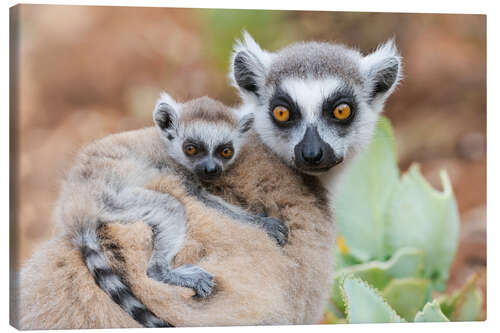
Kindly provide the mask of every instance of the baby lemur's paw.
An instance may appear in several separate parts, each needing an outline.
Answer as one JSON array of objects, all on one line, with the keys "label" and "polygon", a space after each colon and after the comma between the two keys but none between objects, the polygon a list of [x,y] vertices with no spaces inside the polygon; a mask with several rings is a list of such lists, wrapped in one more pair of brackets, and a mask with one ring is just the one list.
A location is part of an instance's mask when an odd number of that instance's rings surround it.
[{"label": "baby lemur's paw", "polygon": [[279,246],[283,246],[287,243],[288,239],[288,228],[283,221],[272,217],[258,217],[261,219],[262,225],[265,229],[268,234],[271,238],[275,239]]},{"label": "baby lemur's paw", "polygon": [[152,279],[160,282],[164,282],[167,278],[170,271],[169,267],[166,263],[158,262],[150,262],[150,263],[147,268],[146,272],[148,277]]},{"label": "baby lemur's paw", "polygon": [[164,281],[169,283],[173,283],[180,286],[191,288],[195,291],[197,296],[202,297],[206,297],[210,295],[213,291],[215,286],[215,282],[213,277],[211,274],[200,267],[190,264],[186,264],[170,272],[170,277],[169,281]]}]

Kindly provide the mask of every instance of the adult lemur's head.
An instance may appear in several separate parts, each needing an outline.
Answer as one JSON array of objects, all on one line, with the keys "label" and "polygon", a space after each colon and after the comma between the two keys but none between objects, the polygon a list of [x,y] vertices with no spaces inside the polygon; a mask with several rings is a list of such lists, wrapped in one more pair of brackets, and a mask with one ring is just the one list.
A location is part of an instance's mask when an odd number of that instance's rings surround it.
[{"label": "adult lemur's head", "polygon": [[330,43],[309,42],[293,44],[273,53],[261,49],[248,33],[244,33],[244,41],[236,43],[232,57],[230,75],[233,83],[238,89],[243,100],[243,107],[254,113],[255,119],[255,129],[262,141],[287,163],[305,173],[317,174],[328,170],[367,145],[371,138],[376,121],[385,101],[394,89],[400,77],[401,69],[401,59],[392,40],[382,45],[374,52],[366,56],[344,46]]}]

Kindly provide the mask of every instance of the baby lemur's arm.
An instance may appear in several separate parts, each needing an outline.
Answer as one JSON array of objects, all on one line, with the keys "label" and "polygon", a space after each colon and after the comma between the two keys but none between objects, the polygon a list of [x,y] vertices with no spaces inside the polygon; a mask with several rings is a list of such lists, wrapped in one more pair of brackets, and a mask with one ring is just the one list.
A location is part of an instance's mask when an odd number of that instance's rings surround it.
[{"label": "baby lemur's arm", "polygon": [[279,246],[283,246],[286,244],[288,237],[288,228],[283,221],[269,216],[257,215],[250,212],[239,207],[229,203],[220,197],[212,194],[206,190],[201,185],[196,182],[190,181],[185,181],[184,184],[186,187],[187,193],[195,197],[208,207],[212,208],[225,215],[237,221],[253,224],[263,228],[271,238],[275,239]]}]

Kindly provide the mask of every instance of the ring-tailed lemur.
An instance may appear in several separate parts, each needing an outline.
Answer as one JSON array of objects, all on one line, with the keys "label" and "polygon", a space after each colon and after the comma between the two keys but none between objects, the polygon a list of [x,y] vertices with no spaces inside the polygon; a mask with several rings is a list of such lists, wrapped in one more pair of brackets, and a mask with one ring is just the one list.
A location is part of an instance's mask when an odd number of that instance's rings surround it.
[{"label": "ring-tailed lemur", "polygon": [[155,106],[154,117],[156,128],[149,129],[151,138],[148,142],[135,142],[133,132],[111,136],[98,141],[84,148],[77,158],[77,162],[65,182],[58,207],[61,221],[70,233],[95,281],[111,298],[136,320],[146,327],[167,326],[171,325],[158,318],[135,297],[121,276],[110,267],[99,244],[98,229],[104,224],[113,222],[128,223],[142,220],[153,228],[153,250],[147,270],[148,276],[155,280],[174,285],[193,288],[198,296],[206,297],[213,291],[214,283],[212,275],[200,267],[189,264],[173,269],[171,265],[172,260],[183,245],[186,232],[186,218],[183,206],[176,198],[166,193],[160,193],[144,188],[147,184],[157,177],[172,175],[178,176],[192,195],[207,205],[236,220],[260,225],[282,246],[287,240],[287,227],[280,221],[271,217],[253,215],[238,207],[229,204],[204,190],[205,183],[216,179],[234,163],[245,141],[245,134],[250,128],[254,117],[250,114],[239,120],[234,112],[223,105],[205,97],[180,105],[164,92]]},{"label": "ring-tailed lemur", "polygon": [[[224,291],[203,302],[177,295],[174,290],[138,278],[134,291],[163,318],[172,316],[179,323],[193,326],[279,324],[314,324],[321,318],[328,295],[332,264],[331,260],[335,234],[327,202],[322,195],[324,189],[317,181],[324,183],[328,189],[346,161],[367,145],[384,102],[394,89],[400,77],[401,59],[393,43],[389,41],[367,56],[338,44],[309,42],[294,44],[274,53],[262,50],[249,35],[245,35],[244,41],[237,44],[232,59],[231,76],[243,100],[242,109],[255,114],[254,128],[258,136],[227,174],[219,179],[226,181],[224,198],[233,195],[246,199],[248,205],[266,202],[275,209],[273,215],[282,217],[290,228],[289,242],[279,251],[266,245],[266,240],[256,233],[249,236],[221,221],[218,214],[209,215],[203,205],[192,199],[190,217],[201,217],[218,228],[204,228],[194,221],[191,225],[204,248],[204,267],[211,271],[218,269],[217,277],[224,281]],[[43,310],[37,311],[39,297],[27,291],[24,304],[30,304],[28,312],[23,316],[25,327],[41,327],[40,322],[46,323],[46,313],[58,313],[61,298],[65,300],[65,295],[57,290],[51,290],[46,297],[51,302]],[[26,277],[25,286],[43,292],[46,286]],[[186,251],[182,262],[199,261],[197,251]],[[131,250],[127,266],[131,272],[140,267]],[[104,322],[110,327],[118,325],[113,313],[107,313]],[[78,327],[83,321],[75,323],[71,317],[65,317],[64,327]],[[87,317],[96,313],[89,301],[84,310]],[[136,142],[146,149],[157,146],[146,141]],[[71,282],[64,281],[66,288],[80,292]],[[51,316],[51,323],[62,324],[59,317]],[[237,249],[243,258],[233,258]],[[32,270],[41,267],[34,265],[26,268]],[[137,279],[133,273],[128,278]]]},{"label": "ring-tailed lemur", "polygon": [[357,51],[338,44],[315,42],[306,42],[293,44],[274,53],[263,50],[248,33],[244,32],[244,40],[236,44],[231,63],[232,63],[230,76],[234,86],[238,89],[243,100],[242,108],[255,114],[255,129],[264,144],[289,165],[305,173],[319,176],[326,186],[330,179],[329,174],[336,174],[336,168],[332,168],[366,146],[371,139],[375,124],[387,98],[393,91],[401,77],[401,59],[392,39],[388,41],[371,54],[364,56]]},{"label": "ring-tailed lemur", "polygon": [[[297,172],[320,181],[326,190],[333,190],[333,183],[345,163],[350,160],[370,142],[376,122],[386,99],[392,93],[401,77],[401,59],[392,40],[382,45],[374,52],[366,56],[339,44],[311,42],[293,44],[275,53],[271,53],[261,49],[251,37],[245,33],[243,42],[237,43],[231,62],[231,77],[243,100],[240,112],[254,114],[254,129],[262,143],[285,163]],[[319,319],[325,304],[330,274],[318,274],[319,267],[310,267],[304,264],[312,259],[299,257],[306,251],[294,247],[305,246],[300,242],[314,241],[300,239],[304,226],[293,225],[292,221],[286,221],[290,224],[291,242],[284,247],[285,254],[291,257],[282,259],[302,262],[298,270],[302,275],[290,274],[291,285],[301,281],[305,284],[315,277],[314,286],[303,286],[297,289],[304,295],[295,295],[313,313],[304,321],[311,324],[311,318]],[[279,195],[262,193],[260,189],[254,190],[261,193],[261,200],[278,200]],[[317,253],[325,258],[323,266],[327,271],[331,266],[326,253]],[[247,179],[232,179],[232,186],[250,181]],[[334,244],[332,239],[330,244],[321,244],[330,252]],[[316,185],[311,190],[321,193],[324,189]],[[251,170],[256,174],[260,170]],[[328,204],[323,207],[328,210]],[[254,193],[245,193],[249,196]],[[290,290],[284,292],[294,293]]]},{"label": "ring-tailed lemur", "polygon": [[[273,53],[261,49],[251,36],[245,33],[243,42],[237,42],[231,61],[231,78],[243,101],[239,111],[255,114],[254,129],[262,144],[296,172],[306,176],[311,190],[320,196],[324,190],[335,191],[334,184],[344,165],[366,147],[371,140],[376,123],[386,100],[394,90],[401,77],[401,58],[392,39],[378,47],[376,51],[366,56],[357,51],[338,44],[315,42],[296,43]],[[304,231],[309,227],[292,219],[297,216],[286,212],[295,208],[288,199],[280,196],[280,192],[261,190],[270,184],[260,183],[261,188],[249,189],[248,193],[240,192],[238,196],[256,197],[255,192],[260,194],[260,200],[269,200],[269,205],[275,203],[282,209],[279,213],[293,220],[285,220],[290,227],[290,241],[284,248],[284,255],[281,260],[300,264],[293,273],[282,278],[291,279],[290,287],[300,283],[301,287],[281,291],[291,297],[291,302],[297,312],[286,319],[303,323],[314,323],[321,317],[327,298],[329,284],[330,256],[334,242],[324,224],[319,223],[310,234]],[[315,241],[313,237],[329,243],[318,244],[315,248],[322,264],[314,265],[307,243]],[[253,181],[239,177],[226,185],[230,188]],[[329,236],[313,235],[322,231]],[[215,312],[229,309],[211,308]],[[281,185],[279,181],[272,185],[279,188]],[[235,304],[234,313],[241,311]],[[324,204],[323,209],[329,210],[328,204]],[[269,256],[268,261],[277,260]],[[252,173],[260,173],[258,168]],[[316,184],[315,179],[323,185]]]}]

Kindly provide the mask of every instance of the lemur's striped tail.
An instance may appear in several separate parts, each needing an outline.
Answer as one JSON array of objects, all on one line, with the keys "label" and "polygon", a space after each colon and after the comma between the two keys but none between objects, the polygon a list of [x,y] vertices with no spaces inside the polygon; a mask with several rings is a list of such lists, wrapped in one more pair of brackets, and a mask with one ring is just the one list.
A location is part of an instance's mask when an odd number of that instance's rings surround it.
[{"label": "lemur's striped tail", "polygon": [[77,245],[88,268],[98,286],[107,294],[126,312],[133,318],[142,325],[146,327],[172,327],[174,326],[158,317],[147,308],[133,293],[129,286],[125,283],[123,278],[113,270],[107,262],[106,258],[98,240],[97,232],[89,226],[87,228],[83,228],[78,231],[74,238],[75,245]]}]

